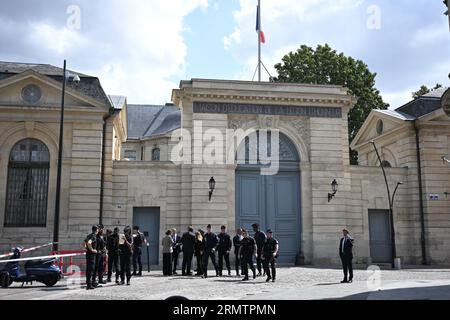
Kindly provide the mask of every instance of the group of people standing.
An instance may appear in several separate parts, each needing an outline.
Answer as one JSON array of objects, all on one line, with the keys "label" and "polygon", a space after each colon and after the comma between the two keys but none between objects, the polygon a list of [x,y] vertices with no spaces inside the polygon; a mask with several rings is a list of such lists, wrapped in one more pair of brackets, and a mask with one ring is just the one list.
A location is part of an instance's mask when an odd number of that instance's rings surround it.
[{"label": "group of people standing", "polygon": [[[165,236],[162,240],[163,254],[163,274],[166,276],[176,275],[180,252],[183,256],[182,263],[182,275],[189,276],[194,275],[191,271],[194,255],[196,259],[196,276],[208,277],[208,264],[210,259],[215,269],[216,276],[223,276],[224,266],[224,260],[229,276],[231,276],[230,253],[234,245],[235,265],[236,276],[244,276],[243,281],[249,280],[249,276],[248,267],[253,271],[253,280],[258,276],[262,276],[262,270],[267,277],[266,281],[275,281],[276,273],[275,261],[278,256],[279,246],[278,242],[273,236],[273,232],[269,229],[266,235],[263,231],[259,230],[259,225],[256,223],[252,225],[254,233],[254,237],[250,236],[247,230],[240,228],[236,230],[236,234],[232,240],[230,236],[226,231],[226,227],[221,225],[221,231],[217,234],[213,233],[211,225],[206,226],[206,232],[200,229],[196,233],[191,226],[182,236],[178,235],[177,230],[173,229],[167,230]],[[256,274],[253,257],[256,257],[258,274]],[[216,251],[218,254],[218,264],[216,261]]]},{"label": "group of people standing", "polygon": [[[117,226],[113,231],[107,229],[105,235],[103,224],[92,226],[92,232],[85,238],[84,245],[86,252],[86,278],[87,290],[94,289],[100,284],[105,284],[111,281],[113,270],[115,271],[115,280],[118,285],[124,285],[126,279],[126,284],[130,286],[130,280],[133,275],[142,275],[142,264],[141,260],[142,252],[142,246],[148,242],[143,234],[139,231],[139,226],[134,226],[132,231],[130,226],[124,227],[123,234],[119,234],[120,230]],[[104,282],[105,264],[106,255],[108,258],[108,265],[107,280]],[[133,273],[131,273],[131,260],[133,260]]]}]

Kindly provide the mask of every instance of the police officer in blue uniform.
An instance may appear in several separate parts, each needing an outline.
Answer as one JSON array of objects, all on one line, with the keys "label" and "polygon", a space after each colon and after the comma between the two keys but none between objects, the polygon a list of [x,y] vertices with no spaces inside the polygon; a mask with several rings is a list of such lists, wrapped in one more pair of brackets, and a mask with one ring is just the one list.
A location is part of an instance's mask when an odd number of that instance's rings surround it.
[{"label": "police officer in blue uniform", "polygon": [[[142,244],[146,244],[146,240],[144,236],[139,230],[139,226],[134,226],[133,229],[133,271],[132,275],[136,276],[142,276]],[[139,271],[137,273],[137,271],[139,267]]]},{"label": "police officer in blue uniform", "polygon": [[218,276],[219,275],[218,270],[218,266],[217,266],[215,253],[217,249],[218,243],[219,241],[217,236],[212,231],[212,230],[210,223],[207,227],[207,233],[205,233],[203,240],[204,241],[203,264],[203,272],[204,270],[203,278],[207,278],[208,259],[209,260],[210,258],[214,266],[216,272],[216,276]]},{"label": "police officer in blue uniform", "polygon": [[221,233],[218,234],[219,243],[218,246],[219,272],[219,276],[222,276],[223,266],[223,260],[225,260],[227,269],[228,271],[228,275],[231,276],[231,270],[229,257],[231,248],[232,246],[231,238],[226,232],[226,228],[223,224],[221,227]]},{"label": "police officer in blue uniform", "polygon": [[[97,252],[95,260],[95,266],[92,283],[93,283],[93,286],[97,286],[99,284],[106,284],[106,283],[103,279],[104,271],[104,267],[106,252],[106,240],[103,234],[104,228],[103,224],[99,224],[98,226],[97,224],[98,231],[96,237],[96,250]],[[96,278],[98,275],[98,283],[96,282]]]},{"label": "police officer in blue uniform", "polygon": [[[275,265],[277,256],[278,258],[279,242],[273,237],[273,233],[271,229],[267,229],[267,238],[263,246],[262,251],[262,256],[265,272],[267,276],[266,282],[270,281],[275,282],[276,276],[276,269]],[[269,267],[270,264],[270,269]]]},{"label": "police officer in blue uniform", "polygon": [[86,282],[87,286],[86,289],[89,290],[96,288],[93,285],[92,280],[94,272],[95,266],[95,261],[97,252],[96,248],[97,246],[96,242],[98,230],[97,226],[93,226],[92,231],[84,240],[86,252]]},{"label": "police officer in blue uniform", "polygon": [[257,278],[256,277],[256,272],[255,268],[253,264],[253,257],[256,253],[257,249],[255,240],[249,236],[247,229],[243,229],[243,238],[240,243],[240,249],[239,254],[242,264],[242,275],[244,275],[243,281],[249,280],[248,271],[249,266],[253,273],[253,279]]},{"label": "police officer in blue uniform", "polygon": [[256,241],[257,249],[257,258],[256,256],[258,273],[257,277],[262,275],[262,248],[266,240],[266,234],[262,231],[260,231],[258,223],[254,223],[252,226],[254,233],[254,240]]},{"label": "police officer in blue uniform", "polygon": [[233,238],[233,242],[235,258],[235,264],[236,276],[240,277],[240,267],[241,263],[239,253],[240,245],[242,238],[243,240],[242,234],[242,230],[243,229],[239,228],[236,230],[236,234]]}]

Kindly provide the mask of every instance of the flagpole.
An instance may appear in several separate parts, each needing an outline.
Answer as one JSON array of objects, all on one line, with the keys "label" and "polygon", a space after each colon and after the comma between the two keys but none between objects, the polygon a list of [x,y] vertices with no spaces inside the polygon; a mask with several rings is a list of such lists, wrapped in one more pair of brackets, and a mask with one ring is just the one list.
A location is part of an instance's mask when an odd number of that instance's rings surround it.
[{"label": "flagpole", "polygon": [[258,81],[261,82],[261,5],[260,0],[258,0],[258,19],[259,23],[258,34]]}]

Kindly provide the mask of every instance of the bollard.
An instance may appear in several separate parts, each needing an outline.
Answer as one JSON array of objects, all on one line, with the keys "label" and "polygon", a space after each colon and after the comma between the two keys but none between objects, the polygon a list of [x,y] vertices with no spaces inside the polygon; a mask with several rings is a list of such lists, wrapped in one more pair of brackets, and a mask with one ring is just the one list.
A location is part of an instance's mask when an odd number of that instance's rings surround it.
[{"label": "bollard", "polygon": [[401,259],[399,258],[395,258],[394,261],[394,269],[397,270],[401,270]]}]

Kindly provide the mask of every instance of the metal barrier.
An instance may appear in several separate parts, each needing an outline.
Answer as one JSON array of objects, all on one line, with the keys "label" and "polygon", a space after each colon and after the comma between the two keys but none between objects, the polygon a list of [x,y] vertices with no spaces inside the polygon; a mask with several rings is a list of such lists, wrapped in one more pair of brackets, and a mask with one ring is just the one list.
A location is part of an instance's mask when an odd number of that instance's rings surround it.
[{"label": "metal barrier", "polygon": [[[85,271],[86,262],[85,255],[80,255],[78,256],[64,257],[60,257],[57,264],[61,269],[64,276],[85,276]],[[58,251],[52,251],[51,255],[60,254],[82,254],[86,252],[86,250],[60,250]],[[105,254],[104,265],[104,274],[107,274],[108,270],[108,256],[109,255]],[[79,271],[79,272],[73,270],[73,266],[77,266]]]},{"label": "metal barrier", "polygon": [[[83,269],[85,270],[86,261],[84,255],[77,256],[65,257],[60,257],[57,264],[60,268],[64,276],[81,276],[85,275],[85,271],[80,271]],[[58,251],[52,251],[52,255],[59,254],[82,254],[86,252],[85,250],[60,250]],[[73,270],[73,266],[77,266],[78,272]]]}]

